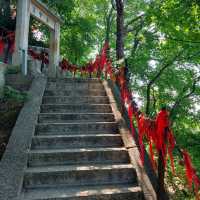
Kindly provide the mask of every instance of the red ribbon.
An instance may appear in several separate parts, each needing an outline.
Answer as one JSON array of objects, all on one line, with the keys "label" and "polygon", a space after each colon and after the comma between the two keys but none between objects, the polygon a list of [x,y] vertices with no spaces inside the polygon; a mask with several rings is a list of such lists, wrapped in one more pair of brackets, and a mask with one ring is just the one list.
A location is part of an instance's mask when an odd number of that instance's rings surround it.
[{"label": "red ribbon", "polygon": [[128,106],[128,114],[130,123],[131,133],[132,131],[132,136],[135,137],[135,129],[133,125],[133,108],[131,104],[131,102]]},{"label": "red ribbon", "polygon": [[104,68],[106,63],[107,63],[107,51],[109,47],[108,41],[107,43],[106,41],[104,45],[101,53],[100,64],[101,71],[103,71]]},{"label": "red ribbon", "polygon": [[174,173],[175,175],[174,160],[173,155],[173,151],[175,147],[176,142],[173,134],[171,130],[168,132],[168,151],[170,159],[171,167],[173,175]]},{"label": "red ribbon", "polygon": [[[34,49],[29,49],[28,52],[29,55],[34,59],[42,61],[44,64],[49,64],[48,54],[43,52],[41,53],[37,53],[32,50]],[[63,66],[61,67],[64,67],[64,63],[60,64]]]},{"label": "red ribbon", "polygon": [[4,51],[5,44],[2,38],[0,38],[0,55],[2,55]]},{"label": "red ribbon", "polygon": [[200,198],[199,194],[198,193],[198,192],[200,188],[200,180],[197,175],[196,172],[196,171],[193,167],[191,162],[191,158],[189,154],[186,150],[182,150],[183,157],[185,166],[186,175],[189,187],[190,187],[191,190],[192,188],[192,184],[194,184],[195,193],[196,195],[196,199],[199,200]]},{"label": "red ribbon", "polygon": [[166,141],[167,137],[166,139],[167,130],[169,127],[169,118],[168,120],[169,115],[167,110],[165,109],[164,109],[160,111],[157,116],[156,121],[156,128],[157,126],[156,137],[157,139],[156,146],[158,150],[158,152],[161,151],[162,153],[163,161],[163,165],[166,166],[165,160],[166,158]]}]

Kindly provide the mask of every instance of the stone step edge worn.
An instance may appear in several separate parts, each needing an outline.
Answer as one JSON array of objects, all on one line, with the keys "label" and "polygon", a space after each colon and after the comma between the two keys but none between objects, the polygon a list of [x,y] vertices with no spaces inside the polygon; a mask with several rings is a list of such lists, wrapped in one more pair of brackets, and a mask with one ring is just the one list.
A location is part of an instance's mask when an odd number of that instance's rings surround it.
[{"label": "stone step edge worn", "polygon": [[23,199],[22,200],[33,200],[51,200],[59,198],[59,200],[66,199],[64,198],[82,197],[91,196],[109,195],[130,193],[139,193],[138,195],[140,196],[142,192],[140,187],[133,185],[135,184],[127,185],[123,185],[118,184],[114,185],[99,185],[84,187],[76,187],[70,188],[69,186],[67,187],[59,187],[52,190],[52,188],[43,188],[35,190],[36,189],[28,189],[27,191],[23,191],[22,195]]}]

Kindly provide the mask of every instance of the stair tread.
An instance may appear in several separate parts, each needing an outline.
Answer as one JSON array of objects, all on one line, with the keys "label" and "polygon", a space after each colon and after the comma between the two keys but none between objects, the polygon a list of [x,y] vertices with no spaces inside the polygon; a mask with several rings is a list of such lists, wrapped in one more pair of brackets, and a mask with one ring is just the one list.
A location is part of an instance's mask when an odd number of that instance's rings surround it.
[{"label": "stair tread", "polygon": [[49,104],[50,103],[46,104],[42,104],[41,106],[110,106],[109,102],[108,104],[102,103],[104,104],[84,104],[86,103],[78,104],[72,104],[74,103],[70,104],[69,103],[65,104],[64,103],[58,104],[51,104],[53,103]]},{"label": "stair tread", "polygon": [[[39,131],[38,134],[34,135],[37,136],[53,136],[51,137],[59,135],[61,136],[72,135],[76,136],[77,135],[82,135],[83,131],[81,132],[76,131],[74,132],[56,132],[55,130],[56,134],[53,132],[47,132]],[[103,134],[100,132],[88,131],[84,131],[86,132],[88,136],[93,135],[101,135]],[[108,135],[111,133],[104,133],[103,135],[107,135],[108,134]],[[112,133],[115,134],[119,134],[117,133]],[[109,132],[111,132],[110,130]]]},{"label": "stair tread", "polygon": [[37,135],[32,138],[43,139],[48,138],[46,139],[53,138],[75,138],[79,137],[84,138],[91,137],[89,138],[94,137],[120,137],[120,134],[96,134],[98,135],[94,134],[88,134],[90,135],[86,134],[79,134],[81,135],[75,134],[77,135]]},{"label": "stair tread", "polygon": [[59,81],[59,82],[63,80],[66,80],[71,82],[75,81],[79,81],[88,82],[96,81],[101,83],[101,80],[98,78],[78,78],[72,77],[74,78],[69,78],[65,77],[67,78],[48,78],[48,82],[50,82]]},{"label": "stair tread", "polygon": [[95,164],[91,165],[64,165],[48,166],[30,167],[25,170],[25,173],[45,173],[62,172],[80,171],[101,170],[105,170],[120,169],[125,169],[123,168],[130,169],[134,169],[132,164],[113,164],[108,165],[102,164],[98,164],[94,165]]},{"label": "stair tread", "polygon": [[141,193],[141,189],[140,187],[133,184],[127,184],[119,185],[121,184],[117,184],[113,185],[103,185],[83,186],[73,187],[65,186],[61,186],[53,188],[52,187],[48,188],[38,188],[34,189],[34,188],[24,191],[23,198],[25,200],[43,200],[51,198],[58,198],[62,199],[66,198],[75,197],[94,196],[99,195],[105,195],[129,193]]},{"label": "stair tread", "polygon": [[98,112],[94,113],[96,112],[92,113],[88,112],[89,113],[81,113],[83,112],[77,113],[65,113],[55,112],[53,113],[41,113],[38,115],[103,115],[101,116],[107,115],[114,116],[113,113],[100,113]]},{"label": "stair tread", "polygon": [[[23,188],[21,194],[21,200],[87,200],[105,199],[110,200],[114,199],[118,200],[123,199],[141,199],[142,188],[138,186],[136,172],[133,165],[130,162],[128,151],[124,146],[120,133],[118,131],[118,123],[115,119],[110,103],[109,99],[102,83],[98,78],[62,78],[49,78],[44,94],[41,106],[40,107],[41,111],[38,115],[35,134],[32,138],[32,145],[28,151],[28,160],[27,167],[24,171],[24,177]],[[88,84],[88,88],[84,86],[82,89],[81,83]],[[99,86],[92,87],[92,83],[98,83]]]},{"label": "stair tread", "polygon": [[[55,96],[44,96],[44,98],[74,98],[74,97],[62,95],[59,95]],[[84,96],[84,98],[107,98],[108,100],[108,97],[106,96],[101,96],[103,95],[96,96],[91,95],[87,96]]]},{"label": "stair tread", "polygon": [[[105,92],[104,88],[92,89],[94,88],[88,88],[83,90],[82,88],[79,88],[75,86],[73,89],[73,91],[69,88],[64,88],[60,90],[59,91],[68,91],[72,92],[77,91],[88,91],[86,92],[90,91],[88,92],[96,91]],[[57,88],[54,89],[53,87],[53,89],[49,88],[48,88],[44,91],[56,91],[57,93],[58,89],[57,91]]]},{"label": "stair tread", "polygon": [[100,152],[104,151],[102,152],[113,151],[126,151],[128,150],[124,147],[114,148],[105,147],[107,148],[85,148],[69,149],[54,149],[38,150],[30,150],[29,153],[47,154],[50,153],[69,153],[67,152],[71,153],[86,152]]},{"label": "stair tread", "polygon": [[115,121],[113,122],[53,122],[47,123],[49,122],[43,123],[39,123],[39,125],[55,125],[53,124],[58,125],[63,125],[78,124],[117,124],[117,122]]}]

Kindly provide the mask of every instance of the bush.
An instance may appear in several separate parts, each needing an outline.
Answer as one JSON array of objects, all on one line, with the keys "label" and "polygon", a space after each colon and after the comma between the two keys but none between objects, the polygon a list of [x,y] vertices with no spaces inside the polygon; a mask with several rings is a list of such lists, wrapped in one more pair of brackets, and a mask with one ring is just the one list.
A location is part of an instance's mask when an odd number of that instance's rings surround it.
[{"label": "bush", "polygon": [[7,74],[17,74],[21,71],[20,66],[9,66],[8,68],[7,66],[6,73]]},{"label": "bush", "polygon": [[14,100],[18,102],[25,102],[27,99],[27,93],[23,92],[21,92],[9,86],[5,86],[4,91],[4,98],[10,100]]}]

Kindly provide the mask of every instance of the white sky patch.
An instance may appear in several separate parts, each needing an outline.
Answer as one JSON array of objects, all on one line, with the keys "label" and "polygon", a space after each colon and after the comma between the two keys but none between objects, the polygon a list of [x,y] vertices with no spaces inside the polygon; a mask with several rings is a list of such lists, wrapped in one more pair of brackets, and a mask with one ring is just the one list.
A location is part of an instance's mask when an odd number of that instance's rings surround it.
[{"label": "white sky patch", "polygon": [[200,112],[200,104],[199,103],[195,103],[197,104],[194,104],[194,112],[197,112],[195,113]]},{"label": "white sky patch", "polygon": [[158,63],[158,62],[154,60],[150,60],[148,63],[148,64],[151,68],[155,69]]},{"label": "white sky patch", "polygon": [[38,41],[39,41],[43,40],[44,36],[44,34],[38,30],[36,29],[32,31],[33,33],[34,38]]},{"label": "white sky patch", "polygon": [[133,99],[134,99],[138,106],[140,108],[144,106],[144,104],[143,100],[139,94],[139,92],[138,94],[135,90],[134,92],[132,92]]},{"label": "white sky patch", "polygon": [[155,24],[153,23],[147,28],[146,28],[148,31],[152,33],[155,32]]},{"label": "white sky patch", "polygon": [[173,97],[176,97],[178,95],[177,91],[173,90],[170,91],[170,92]]},{"label": "white sky patch", "polygon": [[98,50],[98,46],[96,45],[93,51],[89,54],[88,58],[93,60],[97,57],[95,56],[98,55],[99,51]]},{"label": "white sky patch", "polygon": [[144,82],[140,80],[136,80],[139,87],[142,87],[146,84]]}]

